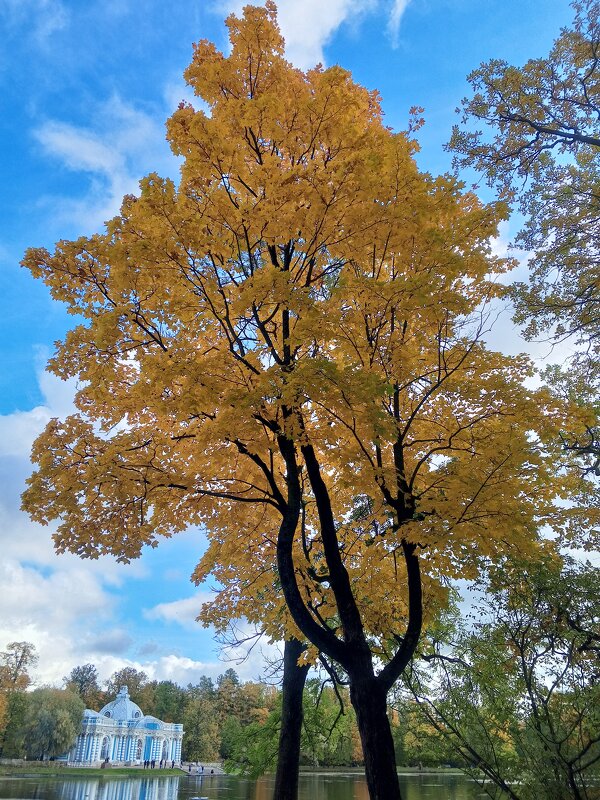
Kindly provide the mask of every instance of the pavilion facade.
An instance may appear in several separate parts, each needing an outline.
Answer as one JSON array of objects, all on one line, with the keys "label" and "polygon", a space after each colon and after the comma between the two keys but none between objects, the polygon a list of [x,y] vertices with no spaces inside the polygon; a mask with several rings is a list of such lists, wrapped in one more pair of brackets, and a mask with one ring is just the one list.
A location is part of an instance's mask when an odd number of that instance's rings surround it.
[{"label": "pavilion facade", "polygon": [[88,709],[84,712],[81,730],[73,747],[66,757],[72,763],[93,765],[105,762],[127,764],[137,764],[147,761],[154,761],[157,765],[162,761],[180,763],[183,732],[183,728],[181,724],[163,722],[155,717],[143,714],[139,706],[130,700],[127,687],[121,687],[117,697],[98,712]]}]

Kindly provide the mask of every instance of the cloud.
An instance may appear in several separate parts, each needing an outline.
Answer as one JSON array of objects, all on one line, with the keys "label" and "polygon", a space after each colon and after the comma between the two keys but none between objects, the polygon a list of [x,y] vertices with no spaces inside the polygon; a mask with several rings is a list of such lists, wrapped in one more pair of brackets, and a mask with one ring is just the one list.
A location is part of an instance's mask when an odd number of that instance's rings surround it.
[{"label": "cloud", "polygon": [[48,408],[44,406],[38,406],[30,411],[24,412],[18,411],[8,416],[0,416],[0,456],[11,456],[24,457],[29,455],[33,440],[37,434],[42,431],[50,418],[50,413]]},{"label": "cloud", "polygon": [[[167,571],[174,580],[179,568],[181,583],[187,583],[189,571],[183,567],[189,552],[196,558],[199,545],[198,530],[178,538],[178,542],[165,542],[159,559],[152,550],[130,565],[118,564],[113,558],[103,557],[97,560],[83,560],[72,554],[56,555],[51,538],[53,526],[44,527],[31,521],[19,508],[20,496],[31,469],[29,454],[32,443],[51,417],[63,417],[72,412],[75,386],[41,370],[37,375],[45,402],[33,409],[0,416],[0,587],[0,651],[11,641],[30,641],[36,648],[40,661],[33,674],[37,684],[60,684],[76,664],[94,663],[103,682],[116,671],[130,665],[144,671],[151,679],[196,682],[201,674],[216,676],[224,670],[218,659],[194,660],[185,656],[186,641],[192,641],[196,652],[214,652],[210,634],[194,621],[202,602],[213,595],[199,593],[174,603],[157,603],[149,623],[141,607],[148,597],[160,597],[160,588],[152,579],[158,569],[162,581]],[[173,623],[182,629],[181,635],[173,627]],[[184,549],[176,549],[179,540]],[[193,629],[198,636],[189,637]]]},{"label": "cloud", "polygon": [[303,0],[303,2],[292,2],[288,1],[279,3],[279,21],[286,43],[286,55],[294,64],[303,69],[311,68],[317,63],[324,63],[325,59],[323,49],[337,29],[345,22],[355,22],[357,18],[373,9],[376,4],[371,0],[318,0]]},{"label": "cloud", "polygon": [[43,430],[52,417],[64,418],[75,411],[73,400],[77,385],[75,378],[64,381],[44,370],[43,365],[48,359],[48,349],[39,347],[36,359],[38,365],[37,374],[38,383],[44,399],[44,404],[27,411],[18,410],[8,415],[0,415],[0,459],[10,457],[28,459],[33,441]]},{"label": "cloud", "polygon": [[[244,680],[254,680],[264,673],[266,664],[273,664],[282,659],[282,650],[279,643],[270,643],[266,637],[257,635],[257,629],[245,619],[239,619],[231,622],[227,632],[218,636],[220,660],[218,664],[202,666],[208,671],[200,674],[214,675],[223,671],[223,664],[234,667]],[[195,619],[203,603],[214,599],[214,592],[197,592],[193,596],[166,603],[161,603],[143,612],[146,619],[178,624],[191,631],[200,629],[200,625]],[[162,670],[170,663],[166,658],[158,661]],[[184,662],[179,659],[177,663],[178,670]]]},{"label": "cloud", "polygon": [[[355,25],[368,14],[375,12],[388,13],[387,30],[394,45],[397,41],[398,34],[402,18],[411,0],[392,0],[391,5],[388,0],[312,0],[278,0],[278,21],[286,43],[286,57],[300,69],[308,69],[319,63],[325,64],[324,48],[338,29],[343,25]],[[220,13],[235,13],[239,15],[246,4],[246,0],[221,0],[214,5]]]},{"label": "cloud", "polygon": [[[124,651],[127,634],[111,625],[119,599],[112,589],[144,572],[140,565],[124,566],[109,558],[86,562],[71,554],[56,555],[51,541],[52,526],[45,528],[31,521],[19,508],[20,496],[31,468],[29,455],[32,443],[51,417],[67,415],[73,408],[74,383],[61,381],[48,373],[40,372],[39,379],[45,403],[29,411],[20,411],[0,416],[0,579],[0,650],[9,642],[27,640],[34,644],[40,656],[37,678],[39,682],[59,682],[74,664],[94,660],[97,654]],[[101,632],[95,637],[90,635],[90,629]]]},{"label": "cloud", "polygon": [[133,643],[133,639],[125,630],[117,628],[103,632],[101,635],[97,635],[92,636],[84,643],[87,648],[94,653],[103,654],[120,655],[126,652]]},{"label": "cloud", "polygon": [[[376,0],[314,0],[278,0],[278,21],[286,43],[286,57],[300,69],[310,69],[318,63],[325,63],[323,48],[342,24],[354,24],[365,15],[381,7],[381,2]],[[247,0],[221,0],[215,3],[215,9],[220,13],[227,14],[233,12],[239,16]]]},{"label": "cloud", "polygon": [[388,27],[388,32],[390,35],[393,45],[396,46],[398,38],[399,30],[402,18],[411,0],[394,0],[389,18]]},{"label": "cloud", "polygon": [[126,103],[116,94],[107,101],[99,104],[94,117],[94,125],[89,127],[78,126],[58,120],[47,119],[33,131],[33,137],[45,155],[61,163],[66,170],[87,175],[87,191],[75,199],[68,197],[46,197],[39,201],[41,205],[52,207],[55,220],[59,223],[69,223],[86,232],[92,232],[117,213],[125,194],[137,193],[140,178],[151,170],[169,174],[177,174],[177,162],[170,152],[165,140],[163,110],[155,115]]},{"label": "cloud", "polygon": [[22,563],[13,558],[3,558],[0,568],[0,621],[0,645],[13,641],[29,641],[35,645],[39,658],[39,664],[35,673],[38,683],[59,682],[75,663],[91,659],[78,657],[81,652],[80,643],[85,637],[84,628],[91,618],[98,627],[107,623],[114,608],[114,599],[104,591],[101,576],[82,563],[65,562],[50,569],[38,564]]},{"label": "cloud", "polygon": [[35,566],[26,566],[11,559],[4,560],[0,566],[0,584],[4,587],[0,599],[0,618],[11,623],[16,628],[27,627],[41,620],[47,631],[57,630],[74,625],[83,616],[89,613],[98,613],[102,616],[107,616],[111,610],[112,603],[102,590],[98,576],[94,576],[82,563],[77,567],[71,564],[68,570],[57,569],[46,575],[43,570]]},{"label": "cloud", "polygon": [[153,607],[144,611],[145,618],[151,620],[160,620],[164,622],[175,623],[185,627],[198,629],[200,624],[196,622],[196,618],[200,612],[202,604],[214,599],[214,594],[199,592],[190,597],[170,602],[160,603]]},{"label": "cloud", "polygon": [[265,642],[260,644],[248,651],[238,649],[237,653],[224,652],[222,658],[214,660],[195,660],[189,657],[171,654],[163,656],[155,660],[147,662],[141,667],[150,679],[163,680],[171,680],[181,685],[194,684],[203,675],[214,679],[228,668],[233,668],[242,681],[257,680],[264,675],[266,662],[272,663],[282,659],[282,649],[275,645],[269,645]]},{"label": "cloud", "polygon": [[60,158],[69,169],[101,173],[107,175],[123,169],[123,159],[120,153],[99,140],[96,134],[64,123],[54,122],[48,122],[34,134],[48,154]]},{"label": "cloud", "polygon": [[116,671],[125,667],[131,667],[146,674],[149,680],[170,680],[181,685],[196,684],[201,676],[216,677],[226,669],[220,661],[196,660],[182,655],[169,654],[149,661],[141,660],[121,659],[108,656],[97,660],[96,665],[101,678],[105,680]]},{"label": "cloud", "polygon": [[38,43],[43,44],[47,43],[55,33],[67,27],[69,20],[69,14],[63,3],[58,0],[0,0],[0,18],[4,19],[9,29],[15,31],[24,27]]}]

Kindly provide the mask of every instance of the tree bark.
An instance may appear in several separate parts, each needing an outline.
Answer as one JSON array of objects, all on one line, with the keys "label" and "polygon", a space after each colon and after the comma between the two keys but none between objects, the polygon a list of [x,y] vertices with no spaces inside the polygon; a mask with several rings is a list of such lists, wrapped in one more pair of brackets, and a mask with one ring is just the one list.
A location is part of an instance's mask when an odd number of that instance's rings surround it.
[{"label": "tree bark", "polygon": [[282,693],[282,711],[277,766],[273,800],[297,800],[298,790],[300,747],[303,716],[303,691],[309,666],[298,666],[298,659],[307,646],[296,639],[286,640],[284,647],[284,663]]},{"label": "tree bark", "polygon": [[350,692],[351,700],[357,716],[357,722],[362,744],[366,778],[370,800],[401,800],[401,796],[396,766],[394,745],[387,710],[387,694],[375,676],[359,677],[350,675]]}]

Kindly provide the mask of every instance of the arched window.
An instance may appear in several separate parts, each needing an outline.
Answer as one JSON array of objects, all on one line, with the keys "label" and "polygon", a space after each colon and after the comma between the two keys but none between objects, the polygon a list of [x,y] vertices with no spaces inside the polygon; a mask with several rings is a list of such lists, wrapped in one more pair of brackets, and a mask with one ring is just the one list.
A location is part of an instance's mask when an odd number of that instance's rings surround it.
[{"label": "arched window", "polygon": [[142,756],[142,740],[138,738],[137,742],[136,755],[136,760],[141,760]]},{"label": "arched window", "polygon": [[103,761],[109,757],[109,738],[105,736],[102,742],[101,752],[100,757]]}]

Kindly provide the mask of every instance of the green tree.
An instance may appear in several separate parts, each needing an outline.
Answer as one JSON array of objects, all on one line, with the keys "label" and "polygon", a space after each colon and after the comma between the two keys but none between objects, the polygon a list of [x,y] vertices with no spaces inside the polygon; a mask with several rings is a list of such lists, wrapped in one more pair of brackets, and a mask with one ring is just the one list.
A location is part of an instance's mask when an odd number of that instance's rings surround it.
[{"label": "green tree", "polygon": [[12,755],[19,750],[19,738],[17,732],[21,722],[24,701],[20,696],[30,685],[32,681],[29,670],[37,664],[38,660],[34,645],[28,642],[12,642],[7,645],[6,650],[0,653],[0,755]]},{"label": "green tree", "polygon": [[93,664],[86,664],[74,667],[69,674],[63,680],[66,689],[79,695],[87,708],[98,710],[104,697],[100,688],[98,680],[98,672],[96,668]]},{"label": "green tree", "polygon": [[229,718],[239,718],[242,710],[241,685],[237,674],[233,669],[229,668],[225,673],[218,676],[216,681],[217,685],[215,695],[215,700],[216,706],[222,725]]},{"label": "green tree", "polygon": [[183,759],[190,761],[213,761],[219,759],[219,752],[221,736],[219,721],[214,700],[205,696],[191,698],[186,705],[182,720],[184,728],[183,753]]},{"label": "green tree", "polygon": [[252,778],[256,778],[268,772],[272,772],[277,762],[279,733],[281,722],[281,711],[277,710],[270,713],[266,720],[242,725],[238,719],[231,717],[226,720],[223,730],[221,753],[224,760],[224,767],[229,772],[240,773]]},{"label": "green tree", "polygon": [[516,242],[532,254],[530,287],[520,286],[516,294],[519,320],[529,320],[528,334],[534,336],[549,330],[556,336],[575,334],[582,342],[591,343],[594,353],[600,342],[600,292],[597,277],[597,251],[600,232],[599,198],[600,194],[598,110],[600,99],[600,12],[597,0],[576,0],[574,26],[563,30],[547,58],[532,59],[520,68],[495,59],[481,66],[469,76],[474,95],[463,101],[464,123],[486,123],[488,128],[472,132],[469,127],[455,128],[450,147],[458,153],[457,162],[460,166],[473,166],[518,201],[526,223]]},{"label": "green tree", "polygon": [[167,722],[171,722],[180,723],[183,717],[185,702],[185,690],[178,685],[171,681],[161,681],[156,684],[154,692],[155,700],[154,715]]},{"label": "green tree", "polygon": [[69,691],[49,688],[41,688],[33,691],[28,696],[21,732],[27,757],[31,759],[42,760],[60,755],[68,751],[74,743],[79,732],[85,707],[81,697]]},{"label": "green tree", "polygon": [[125,667],[113,673],[111,677],[106,682],[106,695],[111,700],[115,698],[121,687],[126,687],[131,700],[139,704],[144,701],[144,688],[148,683],[148,677],[146,673],[131,667]]},{"label": "green tree", "polygon": [[600,764],[600,655],[598,569],[567,560],[562,568],[558,559],[550,558],[541,562],[512,561],[491,573],[486,595],[473,611],[473,626],[456,618],[453,639],[440,641],[428,658],[427,682],[413,674],[415,695],[426,718],[462,759],[464,768],[475,777],[482,773],[501,792],[516,800],[533,800],[544,797],[560,800],[590,800],[598,795],[592,779]]},{"label": "green tree", "polygon": [[15,691],[8,694],[6,712],[6,726],[2,733],[2,756],[9,758],[23,758],[25,755],[25,744],[23,722],[24,724],[25,714],[27,708],[29,695],[23,691]]},{"label": "green tree", "polygon": [[210,700],[214,699],[215,693],[215,688],[212,678],[205,676],[201,676],[199,679],[197,684],[188,684],[186,691],[187,698],[196,699],[202,698]]}]

